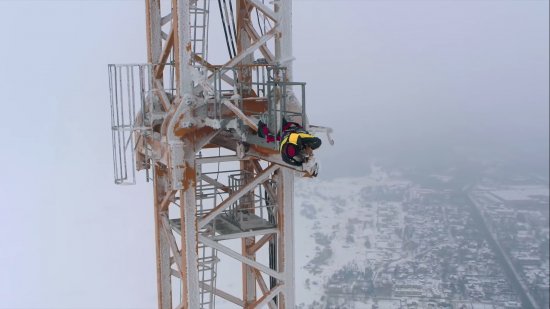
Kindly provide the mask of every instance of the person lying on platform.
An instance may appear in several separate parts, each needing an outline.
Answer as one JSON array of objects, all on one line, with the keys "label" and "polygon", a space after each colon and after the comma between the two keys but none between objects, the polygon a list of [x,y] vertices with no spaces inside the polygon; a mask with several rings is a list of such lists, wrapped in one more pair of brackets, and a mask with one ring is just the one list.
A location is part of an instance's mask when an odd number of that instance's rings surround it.
[{"label": "person lying on platform", "polygon": [[293,131],[287,131],[283,136],[280,146],[280,151],[283,161],[291,165],[300,166],[313,154],[313,151],[321,146],[321,140],[302,129],[297,129]]},{"label": "person lying on platform", "polygon": [[296,122],[288,122],[283,118],[283,125],[282,134],[279,134],[275,137],[268,129],[266,125],[260,120],[258,124],[258,136],[265,137],[267,142],[275,142],[275,140],[280,141],[280,146],[279,150],[283,161],[291,165],[300,166],[312,155],[314,150],[320,147],[322,143],[320,139],[312,135]]}]

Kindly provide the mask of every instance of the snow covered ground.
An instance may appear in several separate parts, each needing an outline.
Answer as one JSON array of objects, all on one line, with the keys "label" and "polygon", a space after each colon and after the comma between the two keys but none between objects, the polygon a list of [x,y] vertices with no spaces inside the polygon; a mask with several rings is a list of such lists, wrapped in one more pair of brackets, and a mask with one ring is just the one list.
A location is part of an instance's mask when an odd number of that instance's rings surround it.
[{"label": "snow covered ground", "polygon": [[[382,235],[377,227],[378,214],[392,208],[400,208],[401,204],[397,202],[380,203],[374,202],[368,203],[363,196],[366,188],[378,187],[407,186],[406,182],[402,181],[390,180],[386,174],[380,171],[376,171],[368,177],[352,178],[344,178],[328,181],[301,179],[296,182],[295,197],[296,283],[297,305],[307,305],[322,300],[325,293],[324,285],[330,276],[347,265],[355,264],[360,268],[370,267],[375,268],[381,266],[381,261],[399,258],[398,253],[401,248],[400,239],[388,238],[386,234]],[[396,226],[403,226],[402,211],[397,211],[394,218]]]},{"label": "snow covered ground", "polygon": [[[373,187],[404,186],[407,182],[391,180],[383,171],[375,170],[369,177],[341,178],[333,180],[305,179],[296,179],[295,192],[295,217],[296,301],[298,305],[308,305],[324,299],[324,285],[329,277],[345,266],[354,263],[361,266],[379,266],[382,260],[400,258],[395,254],[387,254],[399,250],[401,245],[394,243],[399,240],[380,236],[376,226],[377,213],[393,207],[402,207],[399,203],[388,204],[368,203],[362,196],[365,188]],[[230,258],[220,255],[223,261],[218,269],[218,275],[225,280],[218,280],[217,287],[235,295],[240,296],[241,266]],[[237,308],[232,304],[217,297],[216,308],[223,309]],[[395,219],[397,225],[403,225],[403,217],[398,215]],[[232,247],[237,250],[239,244],[235,242]],[[371,243],[370,249],[364,244]]]},{"label": "snow covered ground", "polygon": [[[441,246],[424,244],[417,250],[405,250],[404,245],[410,244],[412,238],[404,236],[411,226],[422,226],[426,220],[433,220],[430,229],[417,229],[416,234],[427,236],[426,240],[446,243],[446,234],[440,236],[437,230],[445,230],[441,220],[449,216],[449,208],[429,204],[417,204],[426,196],[430,196],[437,192],[419,186],[395,174],[389,175],[380,169],[373,167],[369,176],[341,178],[330,180],[297,178],[295,185],[294,220],[296,303],[298,309],[325,308],[354,309],[369,308],[397,308],[410,302],[417,302],[420,308],[427,308],[434,305],[433,300],[410,297],[402,300],[381,294],[375,299],[347,299],[347,295],[357,288],[363,275],[353,275],[353,280],[340,276],[350,269],[369,273],[369,283],[375,282],[382,283],[392,280],[392,269],[410,267],[419,256],[430,255],[426,260],[437,259],[436,251]],[[219,268],[217,287],[236,296],[243,295],[240,289],[242,272],[240,263],[221,254]],[[424,295],[458,305],[457,300],[445,299],[446,292],[441,291],[442,280],[428,276],[416,282],[422,282]],[[537,186],[502,188],[518,195],[545,195],[544,190]],[[229,309],[238,307],[217,297],[216,308]],[[240,241],[223,242],[236,251],[240,250]],[[414,267],[433,267],[440,265],[436,263],[420,262]],[[267,250],[259,251],[259,260],[267,261]],[[482,308],[489,303],[474,304],[468,301],[468,306]],[[455,211],[452,215],[455,219],[464,217]],[[326,303],[332,303],[336,307],[325,307]],[[451,236],[448,242],[454,244]],[[339,303],[345,301],[345,307]]]},{"label": "snow covered ground", "polygon": [[548,198],[549,192],[548,187],[543,186],[539,185],[535,185],[531,186],[509,186],[508,188],[497,190],[493,190],[492,193],[499,198],[503,200],[510,201],[528,200],[532,198],[532,197],[541,196]]}]

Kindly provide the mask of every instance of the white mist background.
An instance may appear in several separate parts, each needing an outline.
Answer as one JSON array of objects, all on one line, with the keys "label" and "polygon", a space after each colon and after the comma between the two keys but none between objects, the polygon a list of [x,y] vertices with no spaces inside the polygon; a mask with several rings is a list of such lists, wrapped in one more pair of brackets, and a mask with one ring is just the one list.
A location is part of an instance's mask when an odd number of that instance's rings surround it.
[{"label": "white mist background", "polygon": [[[154,308],[156,304],[156,284],[152,197],[151,184],[121,187],[113,185],[107,64],[146,62],[144,1],[0,1],[0,88],[2,144],[0,154],[3,172],[0,182],[0,308]],[[334,127],[335,147],[324,146],[318,151],[323,167],[321,178],[365,173],[368,159],[421,148],[436,153],[443,148],[460,146],[473,151],[502,155],[519,152],[519,164],[536,158],[543,166],[548,158],[548,72],[549,60],[548,1],[294,1],[294,29],[295,79],[307,82],[308,113],[312,123]],[[304,254],[298,245],[296,254]]]}]

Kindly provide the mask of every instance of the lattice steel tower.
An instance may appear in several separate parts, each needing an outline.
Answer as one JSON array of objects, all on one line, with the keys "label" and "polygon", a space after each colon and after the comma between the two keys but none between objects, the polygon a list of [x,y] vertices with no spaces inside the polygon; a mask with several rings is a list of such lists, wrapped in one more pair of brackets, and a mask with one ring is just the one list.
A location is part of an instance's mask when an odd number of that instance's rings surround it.
[{"label": "lattice steel tower", "polygon": [[[272,132],[280,132],[283,119],[299,123],[310,131],[323,129],[309,125],[305,112],[305,84],[292,81],[291,0],[219,0],[211,4],[209,0],[146,0],[148,63],[139,65],[109,65],[115,182],[119,184],[135,184],[135,170],[145,170],[147,180],[153,180],[157,267],[158,305],[159,309],[180,308],[214,308],[217,300],[223,299],[238,308],[293,308],[295,303],[294,279],[293,204],[294,175],[311,176],[317,167],[312,156],[302,167],[291,166],[281,160],[278,140],[268,142],[257,134],[257,123],[261,119]],[[234,259],[242,265],[242,296],[218,289],[215,282],[225,279],[217,271],[225,259]],[[208,62],[209,48],[227,49],[227,57],[220,66]],[[226,245],[227,240],[240,241],[240,249]],[[223,41],[212,41],[217,29]],[[216,30],[209,26],[215,22],[219,25]]]}]

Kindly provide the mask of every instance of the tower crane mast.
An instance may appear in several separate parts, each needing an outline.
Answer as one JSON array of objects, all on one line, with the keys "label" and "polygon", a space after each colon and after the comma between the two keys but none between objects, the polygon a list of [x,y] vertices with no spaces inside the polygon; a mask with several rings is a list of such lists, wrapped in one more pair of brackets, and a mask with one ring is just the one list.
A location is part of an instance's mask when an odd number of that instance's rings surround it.
[{"label": "tower crane mast", "polygon": [[[135,171],[145,170],[146,180],[153,182],[158,301],[158,309],[211,309],[221,302],[240,308],[294,308],[295,302],[293,219],[293,189],[295,176],[316,176],[317,166],[311,151],[303,164],[292,165],[281,159],[281,137],[287,120],[310,132],[321,127],[310,126],[305,113],[305,84],[292,80],[292,0],[146,0],[147,64],[109,65],[114,172],[116,184],[136,184]],[[233,260],[240,264],[240,287],[234,291],[223,290],[216,283],[228,279],[222,270],[225,260]],[[209,63],[209,56],[214,49],[227,48],[228,57],[219,64]],[[279,138],[267,141],[259,132],[258,122],[266,124],[266,130]],[[226,42],[213,41],[215,30]],[[222,30],[210,27],[215,17]]]}]

